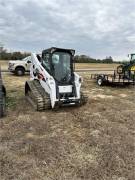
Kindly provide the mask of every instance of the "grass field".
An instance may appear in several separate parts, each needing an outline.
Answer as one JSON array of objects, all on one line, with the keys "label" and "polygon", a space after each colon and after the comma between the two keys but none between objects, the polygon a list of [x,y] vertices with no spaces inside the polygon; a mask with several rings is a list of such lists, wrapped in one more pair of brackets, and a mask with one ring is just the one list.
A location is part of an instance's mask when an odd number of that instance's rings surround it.
[{"label": "grass field", "polygon": [[0,60],[0,66],[3,71],[4,68],[4,70],[8,68],[8,61],[6,61]]},{"label": "grass field", "polygon": [[[135,167],[135,99],[133,98],[135,95],[135,90],[133,86],[125,87],[98,87],[94,81],[90,79],[90,75],[87,71],[86,73],[81,73],[84,79],[83,88],[88,91],[89,100],[87,104],[81,107],[60,108],[59,110],[55,111],[49,110],[45,112],[35,112],[33,109],[25,99],[24,94],[24,85],[29,76],[17,77],[11,74],[3,74],[5,85],[7,89],[7,117],[6,117],[0,121],[0,179],[4,180],[13,179],[17,179],[48,180],[131,180],[135,179],[134,169]],[[78,65],[78,68],[86,68],[87,64]],[[99,65],[94,65],[98,68]]]},{"label": "grass field", "polygon": [[[116,69],[116,67],[120,64],[103,64],[89,63],[76,63],[75,66],[76,69],[90,69],[88,68],[92,69],[90,68],[94,69],[98,69],[96,68],[103,69],[101,68],[105,69],[104,68],[112,69]],[[4,61],[0,60],[0,65],[2,69],[7,69],[8,65],[8,61]]]}]

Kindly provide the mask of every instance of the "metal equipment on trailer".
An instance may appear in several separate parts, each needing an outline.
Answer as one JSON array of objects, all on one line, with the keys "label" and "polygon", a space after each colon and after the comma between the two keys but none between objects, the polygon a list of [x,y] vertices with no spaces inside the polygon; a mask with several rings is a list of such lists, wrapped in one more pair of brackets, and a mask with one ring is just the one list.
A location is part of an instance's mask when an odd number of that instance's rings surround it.
[{"label": "metal equipment on trailer", "polygon": [[135,53],[130,54],[128,55],[129,59],[129,62],[125,62],[117,67],[117,72],[118,74],[122,74],[126,71],[135,71]]},{"label": "metal equipment on trailer", "polygon": [[108,85],[113,85],[111,84],[118,85],[131,85],[129,84],[135,85],[135,71],[123,71],[123,73],[122,74],[118,74],[116,69],[113,74],[91,74],[91,79],[95,79],[97,83],[99,86]]},{"label": "metal equipment on trailer", "polygon": [[40,111],[61,106],[68,106],[85,104],[87,101],[87,97],[86,92],[82,91],[81,90],[82,78],[75,72],[74,71],[74,60],[73,62],[75,51],[71,49],[64,49],[53,47],[51,48],[43,51],[41,56],[34,54],[31,55],[31,62],[32,60],[30,71],[30,77],[31,77],[30,81],[27,81],[25,85],[25,94],[29,102],[34,106],[36,110]]},{"label": "metal equipment on trailer", "polygon": [[4,85],[3,84],[1,72],[1,68],[0,71],[0,118],[4,116],[5,115],[5,111],[6,101],[5,103],[6,97],[6,90]]}]

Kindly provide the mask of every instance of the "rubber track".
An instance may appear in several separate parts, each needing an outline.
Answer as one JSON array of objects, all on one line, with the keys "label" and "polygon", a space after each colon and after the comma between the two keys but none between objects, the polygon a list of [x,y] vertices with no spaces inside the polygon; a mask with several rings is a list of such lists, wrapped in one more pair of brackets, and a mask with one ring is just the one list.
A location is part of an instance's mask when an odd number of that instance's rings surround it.
[{"label": "rubber track", "polygon": [[81,105],[83,105],[87,103],[88,101],[88,93],[85,91],[81,91],[81,102],[80,100]]},{"label": "rubber track", "polygon": [[52,108],[51,107],[50,98],[49,96],[42,87],[38,80],[35,80],[31,81],[27,81],[27,82],[29,86],[30,91],[29,92],[26,96],[27,96],[27,98],[32,105],[34,106],[37,111],[42,111],[48,109]]}]

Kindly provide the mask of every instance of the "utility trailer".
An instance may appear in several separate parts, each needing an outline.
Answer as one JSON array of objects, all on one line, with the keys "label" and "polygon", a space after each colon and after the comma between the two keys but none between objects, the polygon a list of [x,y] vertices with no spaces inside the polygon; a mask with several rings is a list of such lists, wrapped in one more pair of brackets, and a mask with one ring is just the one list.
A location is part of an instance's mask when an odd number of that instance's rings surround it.
[{"label": "utility trailer", "polygon": [[4,116],[5,114],[6,98],[6,89],[4,85],[3,84],[1,72],[1,68],[0,70],[0,118]]},{"label": "utility trailer", "polygon": [[91,79],[97,80],[96,81],[99,86],[108,85],[135,85],[135,71],[124,71],[123,74],[118,74],[116,70],[114,70],[113,74],[91,74]]}]

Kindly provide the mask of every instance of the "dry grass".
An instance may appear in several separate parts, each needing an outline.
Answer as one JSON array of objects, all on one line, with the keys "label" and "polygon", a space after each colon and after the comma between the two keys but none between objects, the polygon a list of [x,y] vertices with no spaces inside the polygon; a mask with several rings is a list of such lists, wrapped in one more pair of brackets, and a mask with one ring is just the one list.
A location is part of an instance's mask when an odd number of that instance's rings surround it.
[{"label": "dry grass", "polygon": [[105,68],[110,69],[114,69],[112,70],[116,69],[119,64],[102,64],[98,63],[100,64],[94,63],[76,63],[75,65],[76,69],[90,69],[88,68],[93,69],[107,69]]},{"label": "dry grass", "polygon": [[119,87],[107,87],[99,88],[94,82],[90,80],[88,73],[83,73],[84,81],[84,88],[88,91],[89,101],[87,105],[81,107],[61,108],[57,111],[35,112],[24,99],[24,83],[30,77],[16,77],[12,75],[4,75],[4,78],[8,93],[8,109],[7,116],[1,121],[0,128],[0,179],[4,180],[13,179],[63,180],[116,180],[131,180],[135,179],[134,169],[135,167],[135,120],[135,100],[134,102],[135,91],[133,87],[127,87],[123,88]]},{"label": "dry grass", "polygon": [[8,61],[0,60],[0,65],[1,69],[5,69],[4,70],[6,69],[7,71],[8,65]]},{"label": "dry grass", "polygon": [[[117,69],[115,68],[119,65],[117,64],[103,64],[89,63],[76,63],[75,65],[76,69],[90,69],[88,68],[93,69],[107,69],[105,68],[112,69]],[[8,61],[0,60],[0,65],[2,68],[3,69],[7,69],[8,65]]]}]

